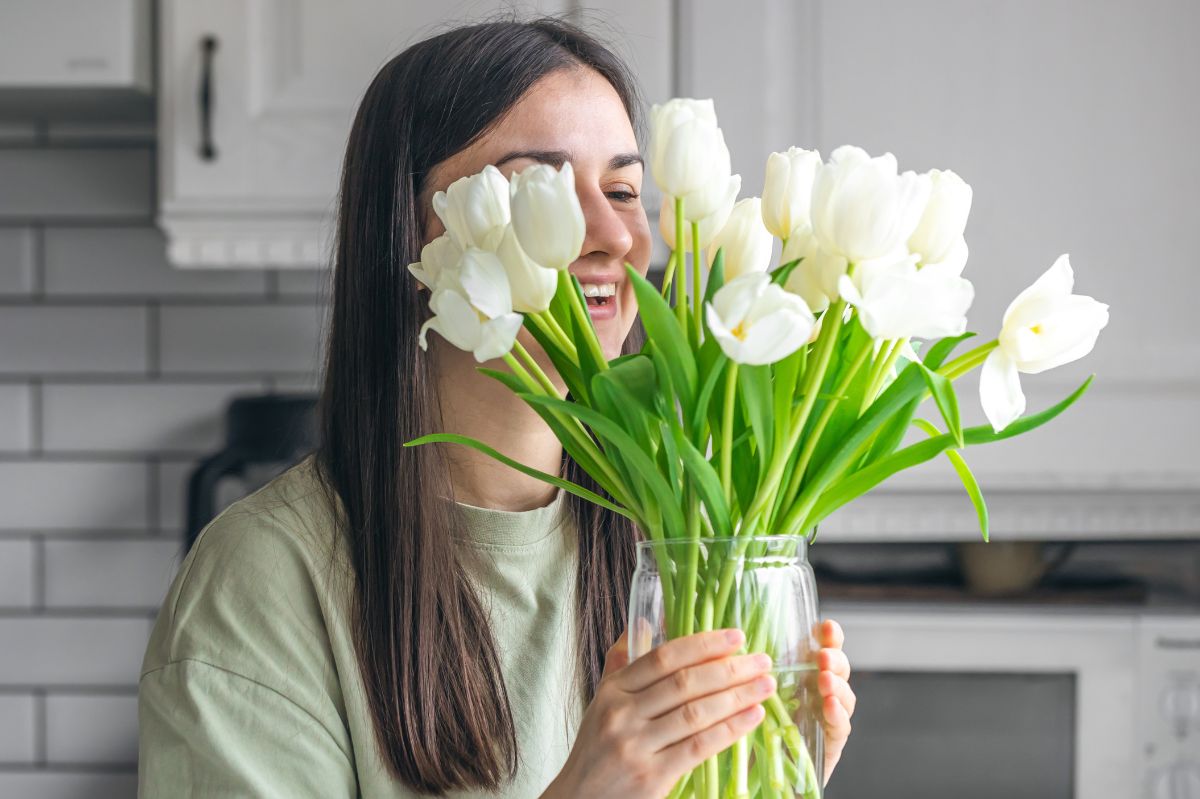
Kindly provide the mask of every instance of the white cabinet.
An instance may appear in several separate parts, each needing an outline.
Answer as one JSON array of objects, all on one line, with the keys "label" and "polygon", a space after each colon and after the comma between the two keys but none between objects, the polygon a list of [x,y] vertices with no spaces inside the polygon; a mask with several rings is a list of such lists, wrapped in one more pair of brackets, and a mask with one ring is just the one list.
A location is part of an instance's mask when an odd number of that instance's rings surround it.
[{"label": "white cabinet", "polygon": [[[244,265],[316,267],[327,263],[338,177],[352,116],[370,80],[384,63],[410,43],[437,32],[446,20],[504,9],[505,2],[439,3],[422,0],[357,0],[334,3],[318,0],[161,0],[160,224],[168,236],[170,261],[183,267]],[[541,0],[535,10],[552,13],[565,10],[568,0]],[[209,99],[206,115],[200,93],[207,82]]]}]

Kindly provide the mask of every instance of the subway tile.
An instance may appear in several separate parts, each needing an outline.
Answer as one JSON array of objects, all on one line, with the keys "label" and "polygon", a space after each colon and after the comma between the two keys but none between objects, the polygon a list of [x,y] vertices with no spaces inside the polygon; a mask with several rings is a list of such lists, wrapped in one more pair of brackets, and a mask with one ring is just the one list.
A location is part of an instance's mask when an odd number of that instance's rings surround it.
[{"label": "subway tile", "polygon": [[177,539],[143,538],[128,540],[53,539],[45,541],[45,605],[50,608],[159,608],[181,561],[180,543]]},{"label": "subway tile", "polygon": [[164,306],[160,312],[160,347],[161,369],[163,373],[225,372],[314,372],[319,366],[320,329],[323,321],[323,308],[308,304],[288,305],[256,305],[239,306]]},{"label": "subway tile", "polygon": [[81,384],[47,384],[43,386],[43,448],[48,451],[154,452],[161,451],[202,453],[220,448],[224,440],[224,416],[226,405],[233,396],[262,394],[264,387],[260,381],[209,383]]},{"label": "subway tile", "polygon": [[152,195],[154,150],[149,147],[115,148],[72,148],[59,149],[47,148],[12,148],[0,150],[0,185],[6,188],[0,195],[0,218],[53,220],[62,218],[147,219],[153,215]]},{"label": "subway tile", "polygon": [[0,608],[27,608],[32,606],[34,598],[34,542],[28,538],[16,540],[0,540]]},{"label": "subway tile", "polygon": [[51,767],[57,764],[133,764],[137,763],[138,741],[137,694],[65,694],[51,693],[46,696],[46,758]]},{"label": "subway tile", "polygon": [[332,274],[330,269],[280,269],[277,273],[278,286],[280,294],[287,295],[299,295],[317,297],[323,297],[327,300],[329,295]]},{"label": "subway tile", "polygon": [[47,296],[78,295],[129,295],[162,297],[172,295],[263,296],[267,277],[261,270],[179,269],[167,264],[163,233],[151,226],[132,227],[50,227],[45,230],[45,289]]},{"label": "subway tile", "polygon": [[36,698],[31,694],[0,694],[0,753],[0,764],[16,764],[31,763],[35,758],[34,743],[35,731],[34,727],[35,705]]},{"label": "subway tile", "polygon": [[[0,617],[0,641],[5,641],[6,653],[0,660],[0,684],[55,686],[75,685],[136,686],[147,641],[148,630],[144,616],[108,617],[90,615],[77,617],[43,616],[19,617]],[[9,795],[0,789],[0,796]]]},{"label": "subway tile", "polygon": [[153,143],[156,137],[155,124],[151,121],[144,122],[128,121],[92,121],[88,122],[70,121],[59,121],[48,124],[47,135],[48,141],[52,144],[61,142],[74,144],[92,142]]},{"label": "subway tile", "polygon": [[106,462],[11,461],[0,464],[0,530],[53,529],[145,529],[148,525],[148,469],[144,463]]},{"label": "subway tile", "polygon": [[145,308],[134,306],[20,306],[0,308],[0,340],[5,344],[0,349],[0,373],[113,373],[144,372],[148,366],[147,320]]},{"label": "subway tile", "polygon": [[0,227],[0,296],[28,296],[34,291],[36,281],[34,251],[34,234],[32,229],[23,227]]},{"label": "subway tile", "polygon": [[33,144],[37,138],[37,128],[34,122],[25,122],[5,121],[0,123],[0,142],[7,145],[24,144]]},{"label": "subway tile", "polygon": [[158,518],[157,525],[162,531],[179,533],[186,527],[186,508],[188,481],[192,472],[196,467],[198,459],[193,458],[185,460],[164,460],[158,464]]},{"label": "subway tile", "polygon": [[0,384],[0,452],[27,452],[31,448],[33,423],[31,389],[27,384]]},{"label": "subway tile", "polygon": [[137,771],[117,772],[106,769],[92,772],[73,769],[66,771],[31,770],[25,771],[0,771],[0,796],[24,799],[81,799],[129,799],[137,794]]}]

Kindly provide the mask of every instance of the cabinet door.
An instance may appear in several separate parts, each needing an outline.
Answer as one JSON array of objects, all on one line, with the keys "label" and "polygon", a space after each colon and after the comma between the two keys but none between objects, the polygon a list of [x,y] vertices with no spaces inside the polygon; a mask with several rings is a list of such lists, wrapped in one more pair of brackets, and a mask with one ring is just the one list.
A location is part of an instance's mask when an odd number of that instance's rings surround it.
[{"label": "cabinet door", "polygon": [[[172,260],[179,265],[231,264],[318,265],[323,261],[346,137],[358,102],[378,68],[407,45],[440,30],[448,20],[468,19],[506,7],[504,2],[436,3],[423,0],[218,0],[163,0],[160,121],[161,223],[170,235]],[[200,88],[206,73],[210,92],[209,126],[213,157],[202,156]],[[548,13],[565,11],[569,0],[542,0],[525,6]],[[206,39],[216,43],[207,58],[203,52]]]}]

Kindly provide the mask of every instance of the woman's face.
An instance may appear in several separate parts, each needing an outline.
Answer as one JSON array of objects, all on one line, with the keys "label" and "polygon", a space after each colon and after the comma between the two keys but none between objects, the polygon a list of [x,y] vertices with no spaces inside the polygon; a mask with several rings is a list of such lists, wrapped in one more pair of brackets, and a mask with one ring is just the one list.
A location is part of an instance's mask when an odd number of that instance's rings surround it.
[{"label": "woman's face", "polygon": [[[431,197],[459,178],[479,172],[488,164],[493,164],[507,177],[539,161],[559,168],[565,159],[572,164],[577,192],[587,227],[581,254],[569,269],[583,285],[615,283],[615,294],[603,305],[587,305],[603,349],[608,358],[616,358],[637,314],[633,290],[625,274],[625,261],[645,276],[649,265],[652,241],[646,214],[641,202],[643,166],[629,117],[616,91],[603,76],[591,69],[562,69],[539,79],[496,125],[471,146],[433,167],[422,197],[427,222],[423,244],[444,233],[444,227],[432,210]],[[539,348],[524,328],[519,340],[532,351]]]}]

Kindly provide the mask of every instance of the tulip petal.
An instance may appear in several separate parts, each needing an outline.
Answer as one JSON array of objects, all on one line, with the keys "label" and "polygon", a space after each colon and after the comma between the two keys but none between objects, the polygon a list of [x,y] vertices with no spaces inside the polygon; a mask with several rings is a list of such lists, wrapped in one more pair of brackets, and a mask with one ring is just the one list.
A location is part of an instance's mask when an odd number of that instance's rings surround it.
[{"label": "tulip petal", "polygon": [[480,342],[474,350],[474,355],[477,361],[481,363],[504,355],[511,351],[516,337],[523,323],[522,315],[514,313],[509,313],[487,321],[480,326]]},{"label": "tulip petal", "polygon": [[985,414],[995,431],[1000,432],[1020,416],[1025,410],[1026,400],[1021,388],[1019,374],[1015,364],[1008,357],[1000,347],[990,352],[981,369],[979,387],[981,404]]}]

